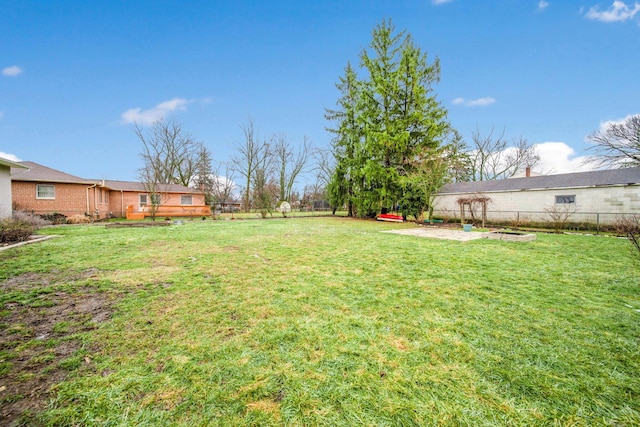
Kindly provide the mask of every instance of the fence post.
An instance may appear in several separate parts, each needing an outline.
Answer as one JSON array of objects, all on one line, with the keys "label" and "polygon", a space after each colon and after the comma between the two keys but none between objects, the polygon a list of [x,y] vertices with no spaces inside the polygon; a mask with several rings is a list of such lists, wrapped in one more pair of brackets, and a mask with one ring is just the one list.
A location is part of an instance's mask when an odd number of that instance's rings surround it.
[{"label": "fence post", "polygon": [[596,213],[596,235],[599,235],[599,224],[600,214],[598,213]]}]

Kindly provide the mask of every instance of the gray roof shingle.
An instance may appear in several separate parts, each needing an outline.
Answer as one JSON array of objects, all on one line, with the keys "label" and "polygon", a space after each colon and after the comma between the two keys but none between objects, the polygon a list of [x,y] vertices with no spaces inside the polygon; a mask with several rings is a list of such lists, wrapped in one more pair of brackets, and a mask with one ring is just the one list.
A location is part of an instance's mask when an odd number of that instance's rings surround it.
[{"label": "gray roof shingle", "polygon": [[577,188],[622,185],[640,185],[640,167],[628,168],[559,174],[485,181],[451,183],[444,186],[438,193],[443,194],[497,192],[516,191],[538,189],[567,188]]},{"label": "gray roof shingle", "polygon": [[[67,183],[91,185],[98,184],[113,190],[120,191],[128,191],[147,192],[143,184],[139,182],[108,180],[86,179],[75,176],[32,162],[17,162],[29,169],[25,169],[14,167],[11,168],[11,179],[15,181],[45,182],[60,183]],[[202,193],[196,189],[175,184],[160,184],[161,192],[170,193]]]},{"label": "gray roof shingle", "polygon": [[[104,186],[112,190],[121,191],[130,191],[147,192],[143,183],[141,182],[122,181],[114,180],[94,180],[100,183],[104,182]],[[197,189],[176,184],[159,184],[158,189],[164,193],[203,193]]]},{"label": "gray roof shingle", "polygon": [[66,183],[89,184],[94,184],[88,180],[75,176],[53,169],[47,167],[34,162],[24,161],[26,162],[18,162],[29,169],[13,168],[11,170],[11,179],[17,181],[28,181],[47,182]]}]

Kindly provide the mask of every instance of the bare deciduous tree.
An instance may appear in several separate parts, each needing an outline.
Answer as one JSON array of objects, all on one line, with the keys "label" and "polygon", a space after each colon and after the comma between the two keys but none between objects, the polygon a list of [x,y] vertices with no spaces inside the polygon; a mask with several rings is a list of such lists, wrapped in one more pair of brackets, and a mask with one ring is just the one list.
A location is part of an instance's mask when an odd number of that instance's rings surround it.
[{"label": "bare deciduous tree", "polygon": [[134,132],[143,144],[143,150],[141,154],[144,164],[139,170],[139,177],[150,197],[147,203],[150,208],[151,216],[155,221],[155,214],[159,205],[163,203],[164,186],[168,184],[177,184],[189,186],[194,175],[197,162],[198,151],[202,148],[202,144],[197,143],[187,132],[183,131],[181,124],[174,121],[167,122],[160,120],[152,124],[151,128],[147,132],[136,123],[134,127]]},{"label": "bare deciduous tree", "polygon": [[472,138],[473,146],[468,154],[469,158],[472,180],[477,181],[500,179],[512,177],[517,173],[527,167],[533,167],[541,160],[534,146],[530,145],[526,139],[521,138],[514,141],[510,146],[504,136],[504,132],[495,139],[493,128],[488,135],[483,137],[477,129],[472,134]]},{"label": "bare deciduous tree", "polygon": [[313,152],[312,156],[315,162],[313,169],[315,173],[316,182],[317,182],[326,190],[330,182],[335,169],[335,157],[331,150],[323,149],[318,149]]},{"label": "bare deciduous tree", "polygon": [[189,186],[194,175],[198,152],[201,146],[188,132],[184,131],[180,122],[159,120],[153,123],[147,133],[136,123],[134,127],[134,132],[143,144],[143,151],[141,155],[144,161],[145,179],[151,179],[160,184],[177,184]]},{"label": "bare deciduous tree", "polygon": [[285,134],[280,134],[272,138],[272,153],[274,157],[274,164],[279,184],[279,197],[280,201],[287,201],[291,199],[291,194],[296,180],[304,170],[310,158],[311,146],[306,136],[302,144],[295,153]]},{"label": "bare deciduous tree", "polygon": [[232,157],[232,163],[234,171],[243,177],[245,185],[244,190],[244,205],[246,211],[249,211],[251,204],[251,192],[254,176],[260,165],[268,155],[268,144],[264,141],[259,141],[254,126],[253,121],[250,119],[246,125],[240,125],[245,138],[244,143],[240,144],[235,147],[236,155]]},{"label": "bare deciduous tree", "polygon": [[255,159],[255,169],[251,180],[253,200],[253,207],[261,212],[263,218],[266,217],[267,212],[271,213],[275,198],[277,197],[278,189],[272,174],[273,170],[273,156],[270,150],[270,145],[265,143]]},{"label": "bare deciduous tree", "polygon": [[141,205],[149,206],[150,215],[153,221],[155,221],[156,215],[158,208],[163,202],[162,197],[166,184],[160,183],[158,178],[153,168],[148,168],[147,167],[139,169],[139,177],[145,189],[150,195],[143,195],[140,197],[149,197],[145,204],[141,199]]},{"label": "bare deciduous tree", "polygon": [[601,167],[615,168],[640,166],[640,115],[636,115],[626,118],[623,122],[613,123],[609,123],[604,130],[596,131],[587,138],[595,144],[588,149],[595,154],[587,158],[586,163],[591,163]]},{"label": "bare deciduous tree", "polygon": [[214,177],[213,193],[217,201],[223,209],[232,197],[233,192],[235,188],[234,177],[234,170],[231,164],[227,162],[224,162],[219,164],[214,172],[215,178]]}]

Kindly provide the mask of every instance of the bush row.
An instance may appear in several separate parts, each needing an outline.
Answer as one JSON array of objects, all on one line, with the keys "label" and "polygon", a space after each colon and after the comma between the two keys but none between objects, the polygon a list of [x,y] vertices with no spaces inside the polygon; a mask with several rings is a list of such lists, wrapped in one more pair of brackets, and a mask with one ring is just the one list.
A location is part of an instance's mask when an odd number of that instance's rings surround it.
[{"label": "bush row", "polygon": [[37,230],[36,226],[26,221],[13,218],[8,218],[0,220],[0,244],[14,243],[28,240],[31,235]]}]

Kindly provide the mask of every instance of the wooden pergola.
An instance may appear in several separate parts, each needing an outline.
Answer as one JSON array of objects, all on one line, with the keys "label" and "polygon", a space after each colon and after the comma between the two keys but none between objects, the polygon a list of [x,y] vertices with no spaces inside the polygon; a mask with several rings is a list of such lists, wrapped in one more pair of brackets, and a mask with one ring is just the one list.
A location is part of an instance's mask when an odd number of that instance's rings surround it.
[{"label": "wooden pergola", "polygon": [[487,208],[488,203],[492,200],[488,197],[483,195],[475,195],[470,197],[462,197],[457,199],[457,202],[460,208],[460,212],[461,224],[464,225],[465,223],[465,213],[468,208],[472,221],[475,222],[476,220],[474,212],[474,207],[481,204],[482,219],[482,227],[485,227]]}]

